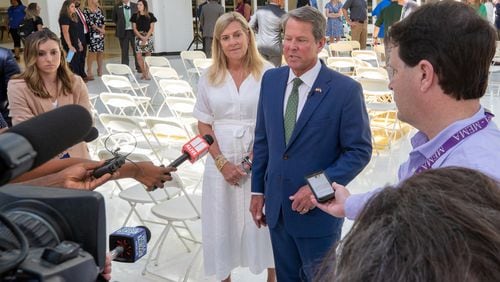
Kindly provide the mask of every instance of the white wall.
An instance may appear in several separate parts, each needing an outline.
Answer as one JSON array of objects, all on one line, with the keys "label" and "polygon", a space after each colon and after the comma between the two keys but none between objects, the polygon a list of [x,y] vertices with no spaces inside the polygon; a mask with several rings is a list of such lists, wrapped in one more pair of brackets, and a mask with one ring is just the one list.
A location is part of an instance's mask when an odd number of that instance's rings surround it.
[{"label": "white wall", "polygon": [[154,40],[155,38],[155,52],[178,52],[186,50],[193,38],[193,22],[191,1],[185,0],[150,0],[150,11],[154,14],[158,21],[155,25]]}]

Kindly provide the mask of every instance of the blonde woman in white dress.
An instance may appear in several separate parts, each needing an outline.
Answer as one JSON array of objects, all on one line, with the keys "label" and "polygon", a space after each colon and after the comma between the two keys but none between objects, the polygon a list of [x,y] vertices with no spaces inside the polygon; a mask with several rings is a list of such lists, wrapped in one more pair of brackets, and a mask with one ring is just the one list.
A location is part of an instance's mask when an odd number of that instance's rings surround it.
[{"label": "blonde woman in white dress", "polygon": [[[275,281],[274,264],[268,227],[258,229],[254,223],[248,208],[251,196],[250,187],[250,170],[255,122],[262,74],[273,66],[262,59],[257,50],[254,35],[244,17],[234,11],[223,15],[216,22],[212,47],[213,64],[202,76],[199,80],[197,101],[193,114],[198,120],[198,128],[202,135],[209,134],[213,136],[215,141],[210,148],[204,173],[202,198],[202,234],[205,275],[215,275],[217,280],[231,281],[231,270],[237,267],[248,267],[251,272],[257,274],[268,268],[268,281]],[[248,161],[242,166],[242,159],[248,156]]]}]

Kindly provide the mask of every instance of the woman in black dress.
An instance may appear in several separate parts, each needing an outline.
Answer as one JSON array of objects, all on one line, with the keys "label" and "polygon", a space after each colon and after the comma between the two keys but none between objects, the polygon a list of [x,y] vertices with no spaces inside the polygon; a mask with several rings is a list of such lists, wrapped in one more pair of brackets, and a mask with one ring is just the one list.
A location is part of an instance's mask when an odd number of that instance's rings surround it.
[{"label": "woman in black dress", "polygon": [[81,64],[82,59],[80,59],[84,51],[83,45],[84,41],[84,32],[83,27],[77,14],[76,13],[76,8],[74,2],[70,0],[64,1],[60,12],[59,21],[61,32],[61,39],[63,48],[68,54],[67,60],[73,72],[86,80],[86,75],[84,71],[84,65]]},{"label": "woman in black dress", "polygon": [[148,4],[146,0],[140,0],[137,3],[138,12],[133,14],[130,20],[132,23],[133,30],[135,35],[135,42],[137,61],[141,69],[142,73],[141,79],[150,80],[148,70],[144,63],[143,54],[149,57],[154,50],[153,40],[154,24],[157,20],[153,14],[149,12],[148,8]]}]

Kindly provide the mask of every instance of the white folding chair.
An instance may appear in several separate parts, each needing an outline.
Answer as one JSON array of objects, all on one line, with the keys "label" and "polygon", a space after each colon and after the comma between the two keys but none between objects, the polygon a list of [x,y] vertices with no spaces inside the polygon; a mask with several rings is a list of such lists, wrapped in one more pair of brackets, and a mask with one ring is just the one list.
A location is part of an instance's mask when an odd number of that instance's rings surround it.
[{"label": "white folding chair", "polygon": [[161,91],[159,81],[162,79],[173,79],[177,80],[181,78],[180,77],[175,69],[174,69],[170,67],[152,66],[149,68],[149,72],[157,88],[155,93],[152,98],[152,101],[155,101],[157,94]]},{"label": "white folding chair", "polygon": [[377,55],[375,51],[369,50],[354,50],[351,52],[351,56],[355,58],[357,58],[361,60],[369,63],[373,66],[375,67],[379,67],[379,63]]},{"label": "white folding chair", "polygon": [[[192,114],[192,110],[194,109],[195,95],[193,90],[191,86],[188,82],[183,80],[161,79],[159,82],[159,88],[164,97],[164,100],[158,111],[157,116],[159,116],[162,108],[166,106],[174,116],[179,117],[186,114]],[[184,101],[184,104],[189,104],[193,103],[193,107],[187,108],[181,105],[181,107],[173,105]],[[170,98],[185,98],[185,100],[180,99],[176,100]]]},{"label": "white folding chair", "polygon": [[108,63],[107,65],[106,63],[106,68],[109,73],[108,74],[128,77],[131,83],[134,90],[138,90],[142,95],[143,96],[147,96],[146,93],[147,93],[147,89],[150,85],[147,83],[139,83],[136,78],[129,66],[124,64],[116,64]]},{"label": "white folding chair", "polygon": [[389,80],[388,73],[386,69],[379,67],[356,67],[356,76],[360,78],[378,79],[383,80]]},{"label": "white folding chair", "polygon": [[130,95],[126,93],[116,93],[104,92],[99,94],[99,97],[109,114],[113,114],[122,115],[126,116],[131,114],[134,115],[138,115],[142,117],[147,115],[146,107],[138,101],[135,97]]},{"label": "white folding chair", "polygon": [[363,92],[366,102],[393,102],[392,97],[392,90],[388,88],[389,80],[374,79],[366,78],[361,77],[356,79],[361,85],[363,89]]},{"label": "white folding chair", "polygon": [[151,105],[151,98],[144,96],[139,96],[136,91],[129,79],[126,77],[118,75],[102,75],[101,78],[108,92],[113,93],[119,92],[128,94],[132,95],[137,102],[143,105],[147,108],[149,107],[154,113],[154,110]]},{"label": "white folding chair", "polygon": [[[188,252],[192,251],[185,243],[187,240],[197,246],[196,250],[185,272],[184,277],[180,278],[179,280],[187,281],[192,266],[201,251],[201,241],[197,238],[195,236],[186,222],[189,221],[199,221],[201,218],[201,197],[197,195],[188,194],[185,188],[181,187],[181,195],[170,200],[158,204],[152,207],[151,210],[152,214],[164,221],[165,226],[159,237],[151,250],[142,272],[143,275],[147,273],[164,279],[166,278],[148,269],[151,262],[154,262],[154,266],[158,266],[162,252],[163,245],[171,228],[177,236],[184,244]],[[183,229],[183,233],[179,232]]]},{"label": "white folding chair", "polygon": [[204,59],[206,58],[206,54],[202,51],[182,51],[180,54],[181,58],[189,80],[192,81],[192,78],[196,75],[198,71],[197,70],[194,66],[193,61],[195,59]]},{"label": "white folding chair", "polygon": [[350,76],[354,75],[355,69],[357,65],[357,63],[355,59],[351,57],[329,57],[326,62],[327,66],[339,72]]},{"label": "white folding chair", "polygon": [[201,77],[202,73],[208,68],[212,65],[213,61],[212,59],[206,58],[198,58],[193,60],[193,64],[197,71],[198,77]]},{"label": "white folding chair", "polygon": [[341,41],[333,43],[329,44],[329,49],[332,57],[336,57],[345,56],[349,57],[353,48],[352,44],[350,42],[346,41]]},{"label": "white folding chair", "polygon": [[138,120],[131,117],[111,114],[100,114],[99,119],[110,135],[109,137],[115,144],[120,142],[113,140],[114,133],[126,133],[132,135],[135,142],[130,142],[127,144],[122,144],[122,151],[129,152],[135,152],[144,154],[148,156],[153,156],[160,163],[164,160],[160,153],[162,149],[160,145],[156,141],[156,139],[149,134],[149,130],[145,126],[143,127]]},{"label": "white folding chair", "polygon": [[[173,180],[165,183],[163,188],[152,191],[147,191],[147,187],[143,185],[135,180],[125,179],[115,180],[115,183],[120,190],[119,197],[124,200],[127,201],[131,208],[127,215],[125,220],[122,226],[126,226],[132,215],[135,215],[142,225],[146,225],[145,222],[147,221],[142,213],[137,208],[137,204],[157,204],[170,199],[180,193],[179,181],[176,174]],[[143,154],[132,152],[127,156],[127,160],[133,162],[151,162],[150,158]],[[106,150],[102,150],[98,152],[98,157],[102,160],[106,160],[113,157],[112,153]]]},{"label": "white folding chair", "polygon": [[380,64],[380,66],[385,66],[386,59],[385,54],[385,48],[383,44],[373,45],[373,51],[375,51],[378,60]]},{"label": "white folding chair", "polygon": [[155,67],[172,67],[169,60],[165,57],[161,56],[147,56],[143,59],[145,59],[145,63],[149,68],[154,66]]},{"label": "white folding chair", "polygon": [[319,59],[322,59],[325,63],[327,60],[329,56],[330,58],[330,56],[327,49],[322,49],[318,55]]}]

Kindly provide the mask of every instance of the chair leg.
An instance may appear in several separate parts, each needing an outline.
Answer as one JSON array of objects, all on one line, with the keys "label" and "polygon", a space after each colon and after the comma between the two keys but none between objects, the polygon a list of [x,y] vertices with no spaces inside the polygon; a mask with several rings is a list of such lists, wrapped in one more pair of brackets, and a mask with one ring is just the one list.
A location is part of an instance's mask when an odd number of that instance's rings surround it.
[{"label": "chair leg", "polygon": [[[147,271],[147,268],[152,260],[155,261],[157,258],[161,249],[161,246],[166,238],[168,234],[170,227],[170,223],[166,225],[159,237],[152,248],[144,267],[141,275],[145,275]],[[153,257],[156,250],[157,254],[153,260],[152,257]]]}]

